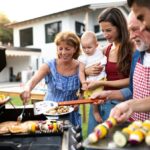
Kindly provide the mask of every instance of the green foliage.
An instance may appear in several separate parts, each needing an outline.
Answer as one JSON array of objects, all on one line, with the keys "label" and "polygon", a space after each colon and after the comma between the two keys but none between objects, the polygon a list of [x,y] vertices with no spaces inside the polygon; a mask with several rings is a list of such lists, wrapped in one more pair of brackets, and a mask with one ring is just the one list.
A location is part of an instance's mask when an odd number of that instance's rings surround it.
[{"label": "green foliage", "polygon": [[6,25],[10,23],[10,21],[5,14],[4,14],[0,12],[0,41],[4,44],[6,44],[10,42],[11,44],[13,41],[13,33],[12,29],[7,28]]}]

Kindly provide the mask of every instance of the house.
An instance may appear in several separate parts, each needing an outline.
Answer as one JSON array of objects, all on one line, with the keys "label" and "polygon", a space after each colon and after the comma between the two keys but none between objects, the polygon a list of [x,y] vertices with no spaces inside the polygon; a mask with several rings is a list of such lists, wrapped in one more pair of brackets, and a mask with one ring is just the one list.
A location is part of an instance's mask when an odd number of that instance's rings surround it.
[{"label": "house", "polygon": [[[128,15],[129,11],[129,9],[126,4],[126,1],[119,1],[121,2],[103,3],[95,3],[82,5],[82,6],[66,10],[59,12],[57,12],[43,16],[42,16],[28,20],[23,21],[14,23],[8,25],[8,27],[13,28],[13,32],[14,44],[15,47],[23,47],[28,49],[32,49],[36,48],[41,49],[41,55],[37,57],[35,57],[35,55],[24,56],[24,54],[23,53],[20,57],[16,52],[16,56],[12,56],[11,52],[8,54],[6,49],[7,61],[7,68],[3,71],[5,71],[5,74],[10,71],[10,68],[14,68],[13,69],[14,74],[16,74],[20,71],[23,70],[29,66],[32,66],[34,70],[38,69],[39,65],[45,60],[50,59],[56,57],[56,48],[53,42],[56,34],[61,31],[72,31],[76,32],[80,37],[85,30],[90,30],[94,31],[97,35],[99,41],[103,41],[101,43],[102,47],[106,42],[102,34],[98,23],[97,18],[100,12],[105,8],[115,6],[115,7],[119,7],[126,17]],[[6,81],[10,78],[5,75],[5,80],[4,78],[2,79]],[[20,52],[22,51],[20,48]]]}]

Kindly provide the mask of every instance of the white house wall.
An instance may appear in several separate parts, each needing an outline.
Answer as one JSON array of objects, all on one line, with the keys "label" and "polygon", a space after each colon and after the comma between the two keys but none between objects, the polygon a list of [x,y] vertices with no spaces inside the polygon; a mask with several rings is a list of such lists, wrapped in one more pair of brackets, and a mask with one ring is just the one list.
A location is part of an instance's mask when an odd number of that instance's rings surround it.
[{"label": "white house wall", "polygon": [[[94,31],[94,26],[97,25],[98,25],[98,17],[100,13],[103,9],[98,9],[91,11],[93,10],[86,9],[82,9],[82,6],[81,9],[77,11],[76,10],[72,11],[68,11],[56,14],[41,18],[31,21],[22,23],[17,25],[13,28],[14,46],[16,47],[20,47],[20,38],[19,33],[21,29],[25,29],[28,28],[33,27],[33,45],[31,46],[26,46],[29,48],[40,48],[42,51],[41,57],[39,60],[39,66],[43,62],[41,58],[45,58],[43,59],[46,60],[56,57],[56,47],[54,43],[45,43],[45,24],[54,23],[52,22],[62,21],[62,31],[75,31],[75,21],[77,21],[83,23],[87,23],[88,25],[88,30]],[[34,68],[32,69],[37,69],[36,66],[36,58],[32,56],[30,59],[25,57],[21,58],[18,58],[16,64],[11,61],[13,60],[12,57],[10,61],[8,58],[8,64],[10,64],[16,66],[14,71],[15,75],[18,71],[20,71],[24,69],[30,65]],[[108,43],[103,41],[100,43],[102,46],[107,44]],[[125,16],[127,17],[127,15],[125,11],[121,8],[120,8]],[[88,18],[86,21],[87,14],[86,14],[88,11]],[[20,64],[17,62],[21,61],[22,63]]]}]

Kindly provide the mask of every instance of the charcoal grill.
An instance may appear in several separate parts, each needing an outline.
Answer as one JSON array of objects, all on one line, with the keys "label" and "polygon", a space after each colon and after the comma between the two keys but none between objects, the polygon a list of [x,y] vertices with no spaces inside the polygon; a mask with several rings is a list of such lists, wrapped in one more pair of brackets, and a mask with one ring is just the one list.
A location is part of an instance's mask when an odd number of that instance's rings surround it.
[{"label": "charcoal grill", "polygon": [[[77,127],[71,125],[71,124],[68,120],[68,114],[63,116],[62,116],[58,119],[66,121],[70,124],[68,124],[66,125],[63,132],[59,133],[45,133],[25,134],[10,134],[0,135],[0,149],[3,150],[82,150],[83,148],[81,145],[82,138],[81,133],[81,129],[78,125]],[[5,106],[0,111],[0,122],[9,121],[14,121],[20,113],[22,109],[16,108],[18,109],[6,109]],[[43,115],[34,116],[33,109],[34,108],[26,108],[23,119],[23,121],[30,120],[44,120],[47,118]]]}]

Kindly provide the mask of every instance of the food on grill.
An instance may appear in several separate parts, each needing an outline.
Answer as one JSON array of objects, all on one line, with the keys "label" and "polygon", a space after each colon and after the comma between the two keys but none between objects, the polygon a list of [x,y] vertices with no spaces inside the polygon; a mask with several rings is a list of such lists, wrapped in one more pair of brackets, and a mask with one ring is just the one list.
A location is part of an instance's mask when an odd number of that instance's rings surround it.
[{"label": "food on grill", "polygon": [[147,145],[150,145],[150,135],[147,134],[150,132],[150,120],[145,120],[144,122],[140,121],[135,121],[127,126],[127,127],[124,128],[120,131],[116,131],[113,136],[113,140],[118,147],[124,147],[128,142],[132,144],[137,144],[141,143],[144,139],[145,137],[145,143],[146,141]]},{"label": "food on grill", "polygon": [[38,122],[36,121],[26,121],[22,123],[18,123],[15,125],[13,125],[9,127],[8,126],[10,133],[24,133],[35,132],[36,128]]},{"label": "food on grill", "polygon": [[0,123],[0,134],[4,134],[9,133],[9,127],[13,125],[16,125],[18,123],[15,121],[8,121]]},{"label": "food on grill", "polygon": [[27,121],[20,123],[19,123],[16,121],[9,121],[1,123],[0,124],[0,134],[13,133],[11,134],[27,133],[54,133],[63,132],[63,121],[49,120],[46,120],[42,121]]},{"label": "food on grill", "polygon": [[109,117],[111,118],[108,118],[105,122],[100,124],[96,126],[93,132],[89,134],[88,139],[89,143],[94,143],[98,142],[98,140],[103,138],[106,137],[110,129],[116,125],[117,124],[116,119],[113,118],[113,117]]},{"label": "food on grill", "polygon": [[22,123],[18,123],[17,121],[8,121],[0,123],[0,134],[13,133],[13,134],[16,133],[14,134],[19,133],[24,133],[35,132],[36,127],[38,122],[36,121],[26,121]]},{"label": "food on grill", "polygon": [[62,132],[63,130],[63,122],[62,121],[50,120],[47,120],[39,122],[39,128],[41,132],[48,133],[53,133]]},{"label": "food on grill", "polygon": [[69,112],[69,106],[59,106],[53,109],[49,109],[46,113],[52,115],[56,115],[59,114],[57,115],[67,113]]}]

